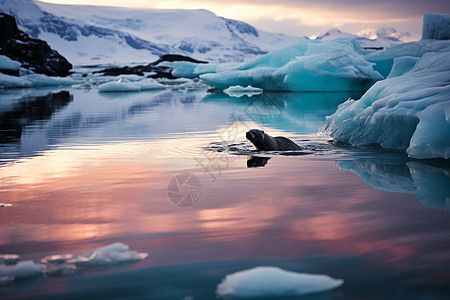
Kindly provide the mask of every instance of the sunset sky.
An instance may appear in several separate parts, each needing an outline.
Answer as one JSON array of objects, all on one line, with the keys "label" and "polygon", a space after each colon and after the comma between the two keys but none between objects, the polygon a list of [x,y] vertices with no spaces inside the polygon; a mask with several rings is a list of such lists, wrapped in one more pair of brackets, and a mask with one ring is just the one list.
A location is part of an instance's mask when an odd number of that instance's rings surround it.
[{"label": "sunset sky", "polygon": [[307,0],[234,0],[222,1],[200,0],[183,1],[179,0],[85,0],[45,0],[41,2],[68,4],[88,4],[144,8],[193,9],[207,9],[220,16],[245,21],[258,28],[263,30],[299,36],[317,34],[331,28],[338,28],[347,32],[356,33],[365,28],[393,27],[399,30],[408,31],[415,35],[420,35],[422,26],[421,17],[423,12],[436,12],[450,15],[450,1],[446,0],[393,0],[342,0],[338,1],[332,0],[313,1]]}]

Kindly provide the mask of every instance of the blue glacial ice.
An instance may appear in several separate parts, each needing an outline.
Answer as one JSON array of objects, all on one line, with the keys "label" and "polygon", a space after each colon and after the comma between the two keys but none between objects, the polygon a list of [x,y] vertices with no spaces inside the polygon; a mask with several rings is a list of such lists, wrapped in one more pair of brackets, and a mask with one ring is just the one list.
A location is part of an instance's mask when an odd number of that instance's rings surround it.
[{"label": "blue glacial ice", "polygon": [[68,77],[53,77],[42,74],[35,74],[35,73],[24,75],[19,77],[15,76],[12,76],[0,73],[0,88],[8,88],[31,87],[59,86],[69,86],[78,83],[78,81],[72,78]]},{"label": "blue glacial ice", "polygon": [[336,288],[342,285],[344,281],[341,279],[335,279],[325,275],[321,275],[301,273],[286,271],[277,267],[263,266],[234,273],[226,276],[217,287],[216,292],[219,297],[255,298],[258,297],[282,297],[297,296],[328,291]]},{"label": "blue glacial ice", "polygon": [[450,40],[450,16],[446,15],[431,13],[424,13],[423,16],[422,40],[426,39],[445,40]]},{"label": "blue glacial ice", "polygon": [[411,157],[420,159],[429,158],[450,158],[450,59],[450,49],[445,49],[439,52],[430,52],[425,54],[411,67],[414,62],[413,58],[395,58],[393,69],[394,74],[385,80],[378,82],[367,91],[359,101],[350,100],[340,105],[335,113],[327,118],[324,130],[335,140],[348,143],[357,146],[376,144],[388,149],[404,151]]},{"label": "blue glacial ice", "polygon": [[21,63],[10,59],[9,57],[2,55],[0,55],[0,70],[17,71],[19,71]]},{"label": "blue glacial ice", "polygon": [[252,86],[266,90],[289,91],[359,91],[365,90],[378,80],[384,79],[379,73],[373,70],[373,63],[368,62],[363,56],[370,50],[363,50],[353,38],[326,41],[307,40],[239,64],[215,64],[169,63],[175,76],[192,77],[199,76],[207,84],[220,89],[225,89],[231,86]]},{"label": "blue glacial ice", "polygon": [[99,85],[97,90],[100,92],[136,92],[146,90],[150,90],[165,89],[166,87],[158,82],[154,79],[150,78],[144,78],[146,79],[139,78],[139,80],[131,80],[124,77],[119,77],[119,79],[114,81],[110,81]]}]

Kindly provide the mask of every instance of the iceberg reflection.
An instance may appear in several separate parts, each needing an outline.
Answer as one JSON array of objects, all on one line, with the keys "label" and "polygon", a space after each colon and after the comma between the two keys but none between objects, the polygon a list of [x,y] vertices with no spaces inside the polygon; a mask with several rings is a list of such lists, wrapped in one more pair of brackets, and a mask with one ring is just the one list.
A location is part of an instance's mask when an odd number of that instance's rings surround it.
[{"label": "iceberg reflection", "polygon": [[404,162],[394,161],[383,161],[381,162],[369,160],[353,160],[351,161],[343,160],[336,163],[339,169],[352,172],[361,177],[364,181],[375,189],[395,193],[401,193],[416,194],[418,201],[425,207],[440,209],[450,213],[450,171],[448,167],[428,162],[412,160]]}]

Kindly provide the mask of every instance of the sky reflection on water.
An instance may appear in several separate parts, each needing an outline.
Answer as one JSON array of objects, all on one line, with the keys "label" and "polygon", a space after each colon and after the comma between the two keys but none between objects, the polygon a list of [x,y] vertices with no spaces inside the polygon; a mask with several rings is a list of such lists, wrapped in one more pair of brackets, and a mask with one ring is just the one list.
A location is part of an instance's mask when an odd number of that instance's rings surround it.
[{"label": "sky reflection on water", "polygon": [[[202,91],[183,93],[162,92],[134,94],[107,98],[94,92],[72,90],[73,101],[55,111],[51,118],[26,125],[19,141],[5,143],[0,151],[0,202],[12,205],[0,208],[0,253],[18,253],[25,259],[38,260],[46,255],[80,252],[115,242],[122,242],[139,251],[149,253],[149,258],[138,263],[100,270],[87,270],[80,276],[42,278],[8,287],[0,287],[0,296],[5,299],[67,297],[104,298],[121,297],[180,299],[189,294],[196,299],[213,299],[215,286],[227,274],[258,265],[276,265],[292,271],[328,274],[346,280],[340,291],[322,296],[329,300],[344,295],[346,299],[411,299],[433,295],[450,296],[447,284],[450,278],[449,187],[449,168],[438,163],[411,160],[400,154],[373,150],[329,149],[316,154],[297,156],[272,156],[264,167],[247,168],[247,155],[220,154],[220,165],[210,165],[213,152],[204,148],[216,142],[234,144],[246,150],[251,148],[243,135],[247,127],[261,126],[271,132],[285,134],[304,144],[326,144],[326,140],[315,135],[326,115],[334,111],[338,101],[333,100],[333,95],[280,93],[269,97],[282,104],[281,114],[265,113],[266,120],[259,126],[254,115],[246,114],[245,110],[264,112],[265,104],[255,104],[255,98],[229,98],[225,95],[207,95]],[[181,172],[198,176],[202,187],[201,199],[192,207],[180,208],[170,202],[167,192],[169,181]],[[255,109],[248,104],[261,105]]]}]

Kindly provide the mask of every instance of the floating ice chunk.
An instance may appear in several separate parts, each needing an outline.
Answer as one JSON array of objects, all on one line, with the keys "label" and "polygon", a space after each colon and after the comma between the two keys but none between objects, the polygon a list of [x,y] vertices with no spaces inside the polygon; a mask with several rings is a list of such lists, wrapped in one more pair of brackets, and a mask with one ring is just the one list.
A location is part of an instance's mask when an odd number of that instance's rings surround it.
[{"label": "floating ice chunk", "polygon": [[4,284],[4,281],[8,283],[14,280],[37,276],[42,275],[42,271],[43,269],[42,265],[34,263],[34,262],[30,260],[28,261],[23,261],[11,266],[5,265],[0,265],[0,284]]},{"label": "floating ice chunk", "polygon": [[12,205],[13,204],[5,203],[0,203],[0,208],[5,207],[11,207]]},{"label": "floating ice chunk", "polygon": [[78,265],[111,265],[125,262],[129,262],[141,260],[147,257],[147,253],[139,253],[136,251],[129,250],[127,245],[120,243],[115,243],[110,245],[79,254],[68,254],[48,256],[42,259],[42,263],[51,264],[59,264],[64,263]]},{"label": "floating ice chunk", "polygon": [[135,82],[133,83],[139,86],[141,90],[150,90],[165,89],[166,87],[155,80],[151,78],[147,78],[140,81]]},{"label": "floating ice chunk", "polygon": [[217,287],[216,292],[218,296],[223,297],[231,296],[243,298],[266,297],[278,297],[299,296],[307,294],[327,291],[338,287],[342,285],[344,281],[340,279],[335,279],[325,275],[320,275],[292,272],[283,270],[277,267],[256,267],[251,269],[238,272],[228,275]]},{"label": "floating ice chunk", "polygon": [[0,265],[11,265],[18,264],[16,263],[20,260],[20,256],[16,254],[6,254],[4,255],[0,255]]},{"label": "floating ice chunk", "polygon": [[8,88],[25,87],[53,86],[66,85],[72,85],[78,82],[71,78],[56,77],[52,77],[42,74],[30,74],[19,77],[6,75],[0,73],[0,87]]},{"label": "floating ice chunk", "polygon": [[423,13],[423,20],[422,39],[450,40],[450,15],[446,15],[431,13]]},{"label": "floating ice chunk", "polygon": [[354,39],[338,39],[329,41],[308,40],[289,47],[278,50],[241,64],[227,70],[200,75],[201,79],[211,86],[223,89],[236,85],[244,86],[249,85],[267,90],[294,91],[350,91],[365,90],[378,80],[384,79],[379,73],[373,70],[373,64],[365,60],[362,54],[362,50]]},{"label": "floating ice chunk", "polygon": [[324,130],[335,140],[349,143],[355,146],[378,144],[384,148],[405,151],[413,158],[450,158],[450,97],[450,59],[450,50],[438,53],[429,53],[420,58],[411,71],[400,76],[394,77],[378,82],[366,92],[359,101],[350,100],[340,105],[335,113],[327,118]]},{"label": "floating ice chunk", "polygon": [[98,86],[99,92],[137,92],[143,90],[165,89],[165,86],[159,83],[155,80],[150,78],[144,79],[137,81],[131,81],[125,80],[121,78],[117,81],[109,82],[104,83]]},{"label": "floating ice chunk", "polygon": [[31,74],[20,77],[26,80],[31,82],[33,85],[37,87],[42,86],[58,86],[62,85],[66,86],[71,85],[78,83],[77,81],[72,78],[68,77],[53,77],[42,74]]},{"label": "floating ice chunk", "polygon": [[0,70],[4,70],[17,71],[20,69],[21,63],[10,59],[9,57],[2,55],[0,55]]},{"label": "floating ice chunk", "polygon": [[249,97],[255,95],[257,95],[263,93],[263,89],[253,87],[249,85],[247,87],[243,87],[238,85],[236,86],[232,86],[224,90],[224,92],[230,96],[239,98],[245,95]]},{"label": "floating ice chunk", "polygon": [[30,87],[34,86],[33,83],[21,77],[13,76],[0,73],[0,88],[6,88],[25,87]]}]

